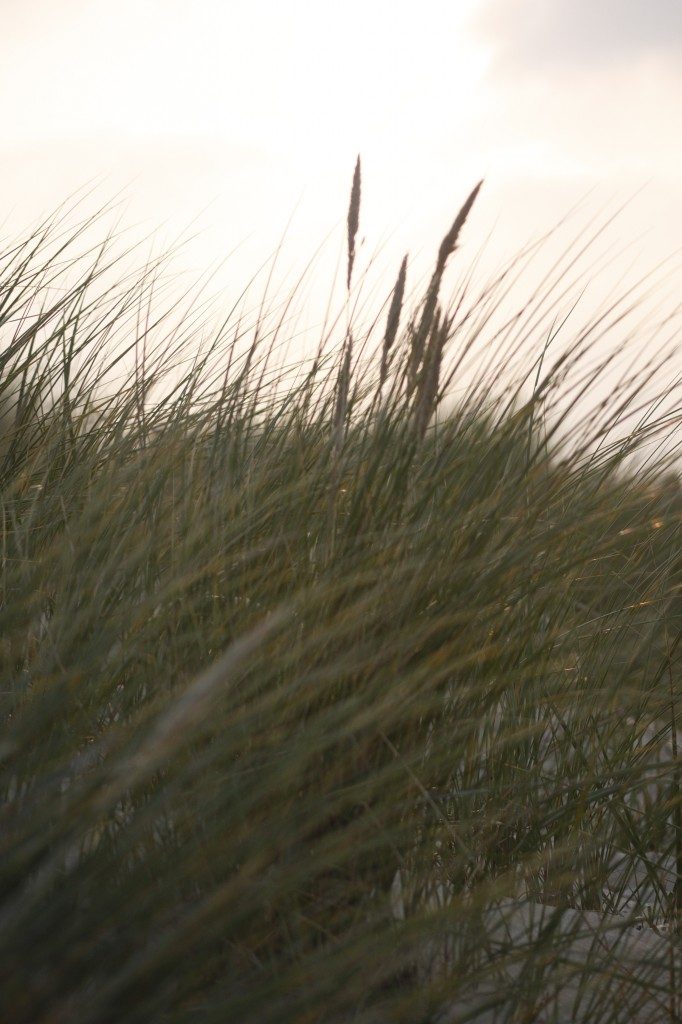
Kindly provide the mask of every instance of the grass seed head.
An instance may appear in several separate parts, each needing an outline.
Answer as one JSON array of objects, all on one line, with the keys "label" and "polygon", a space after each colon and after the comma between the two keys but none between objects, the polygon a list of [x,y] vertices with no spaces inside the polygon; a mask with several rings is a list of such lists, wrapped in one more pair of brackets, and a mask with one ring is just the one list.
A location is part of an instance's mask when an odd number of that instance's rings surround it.
[{"label": "grass seed head", "polygon": [[382,351],[382,359],[380,375],[380,387],[385,382],[389,367],[390,353],[396,338],[401,314],[406,280],[407,262],[408,258],[406,254],[402,261],[399,273],[393,293],[387,319]]},{"label": "grass seed head", "polygon": [[347,280],[347,289],[350,290],[351,280],[355,257],[355,245],[359,222],[359,216],[361,192],[361,163],[360,158],[358,154],[354,172],[347,220],[348,238],[348,257]]},{"label": "grass seed head", "polygon": [[419,376],[417,400],[416,405],[416,418],[417,430],[420,437],[424,436],[429,421],[437,405],[438,386],[443,349],[446,342],[450,324],[447,317],[443,317],[441,308],[437,307],[424,357],[422,370]]},{"label": "grass seed head", "polygon": [[482,185],[484,180],[480,180],[472,191],[461,208],[450,229],[444,237],[441,243],[438,256],[436,272],[442,274],[448,259],[455,249],[459,235],[466,221]]},{"label": "grass seed head", "polygon": [[351,365],[353,342],[352,334],[348,333],[343,358],[339,372],[334,417],[334,430],[335,446],[338,450],[343,442],[348,408],[348,400],[350,387]]},{"label": "grass seed head", "polygon": [[408,399],[417,386],[426,344],[437,308],[440,288],[448,258],[455,251],[457,239],[483,183],[482,179],[472,191],[461,208],[450,229],[441,242],[436,265],[425,298],[419,323],[413,335],[407,367],[407,393]]}]

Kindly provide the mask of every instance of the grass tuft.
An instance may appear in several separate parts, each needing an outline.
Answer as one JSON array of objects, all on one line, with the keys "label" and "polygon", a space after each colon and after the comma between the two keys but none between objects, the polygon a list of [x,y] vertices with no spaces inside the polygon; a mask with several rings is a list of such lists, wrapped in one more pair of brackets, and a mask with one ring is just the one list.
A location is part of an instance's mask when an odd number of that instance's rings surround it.
[{"label": "grass tuft", "polygon": [[644,310],[633,293],[582,319],[570,307],[583,284],[576,265],[584,237],[521,295],[529,249],[490,282],[463,271],[447,298],[442,277],[481,186],[473,190],[441,244],[426,294],[406,301],[407,257],[392,288],[384,333],[349,304],[361,197],[358,159],[349,208],[347,286],[339,316],[323,332],[316,359],[288,362],[281,346],[296,337],[289,309],[255,300],[218,317],[170,289],[162,260],[130,273],[130,251],[97,217],[74,224],[74,210],[49,219],[0,256],[0,1019],[11,1024],[278,1024],[282,1022],[673,1022],[679,1018],[681,821],[678,724],[682,498],[674,444],[681,404],[668,367],[677,325],[661,319],[646,364],[631,359],[627,336],[640,337]]}]

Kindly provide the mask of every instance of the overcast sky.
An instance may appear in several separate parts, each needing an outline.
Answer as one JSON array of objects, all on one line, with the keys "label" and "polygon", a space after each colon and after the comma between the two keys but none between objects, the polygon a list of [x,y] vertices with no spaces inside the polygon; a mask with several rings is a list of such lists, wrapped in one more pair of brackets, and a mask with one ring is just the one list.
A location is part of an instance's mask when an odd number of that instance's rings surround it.
[{"label": "overcast sky", "polygon": [[464,240],[472,251],[493,223],[495,248],[506,253],[557,218],[593,187],[593,210],[642,190],[615,227],[615,245],[631,241],[645,266],[679,248],[682,231],[682,0],[344,0],[25,0],[1,0],[0,85],[3,113],[0,168],[6,234],[31,220],[92,178],[99,179],[102,198],[124,187],[129,200],[127,219],[150,228],[165,221],[169,234],[199,214],[203,235],[183,257],[197,269],[242,243],[242,278],[274,244],[295,209],[289,248],[301,262],[336,224],[336,249],[341,251],[346,199],[356,152],[363,153],[363,226],[368,252],[383,240],[388,264],[406,248],[431,255],[469,188],[483,175],[487,181]]},{"label": "overcast sky", "polygon": [[632,60],[638,61],[648,56],[678,62],[682,54],[682,4],[677,0],[493,0],[480,6],[478,21],[490,35],[502,43],[514,63],[547,68],[561,66],[577,69],[595,68],[603,72],[610,65]]}]

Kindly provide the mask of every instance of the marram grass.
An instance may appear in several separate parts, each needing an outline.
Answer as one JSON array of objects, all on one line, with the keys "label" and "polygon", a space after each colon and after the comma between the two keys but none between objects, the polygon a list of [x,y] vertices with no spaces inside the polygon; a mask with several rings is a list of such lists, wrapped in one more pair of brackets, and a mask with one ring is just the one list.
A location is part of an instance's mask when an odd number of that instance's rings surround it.
[{"label": "marram grass", "polygon": [[[575,340],[550,359],[541,309],[559,317],[573,262],[502,327],[489,326],[511,270],[477,294],[466,275],[450,301],[442,293],[443,272],[459,238],[459,262],[473,243],[467,219],[478,185],[444,238],[424,299],[409,297],[407,260],[376,324],[347,323],[334,351],[284,378],[267,358],[276,329],[264,311],[255,325],[234,315],[206,341],[207,329],[153,305],[160,268],[119,276],[113,239],[92,250],[62,215],[5,250],[0,278],[0,541],[0,701],[0,1019],[11,1024],[131,1024],[208,1022],[677,1021],[682,1013],[680,771],[680,491],[671,461],[650,454],[676,424],[676,397],[669,383],[637,414],[648,368],[622,377],[605,404],[596,397],[610,361],[600,353],[601,333],[620,330],[620,306],[585,325],[568,318],[563,330]],[[349,210],[347,286],[351,290],[360,208],[359,161]],[[594,393],[594,408],[580,430],[566,430],[571,404]],[[475,341],[484,352],[479,377],[466,377],[464,366]],[[511,357],[523,341],[534,357],[521,373]],[[446,403],[452,382],[471,381]],[[667,358],[663,335],[652,369]]]}]

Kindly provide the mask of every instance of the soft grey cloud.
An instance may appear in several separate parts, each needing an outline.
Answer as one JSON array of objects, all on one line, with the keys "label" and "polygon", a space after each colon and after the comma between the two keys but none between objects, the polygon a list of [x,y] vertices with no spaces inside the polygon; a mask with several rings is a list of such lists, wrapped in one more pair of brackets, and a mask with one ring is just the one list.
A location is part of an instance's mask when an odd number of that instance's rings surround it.
[{"label": "soft grey cloud", "polygon": [[682,61],[682,0],[487,0],[481,11],[478,25],[483,32],[502,46],[506,59],[516,64],[524,63],[533,66],[579,65],[599,68],[607,64],[618,63],[653,55],[663,59]]}]

